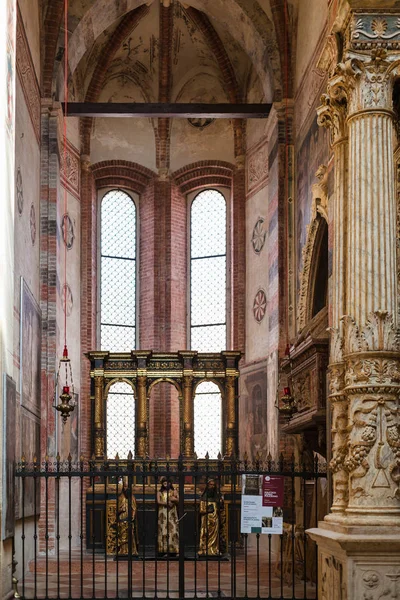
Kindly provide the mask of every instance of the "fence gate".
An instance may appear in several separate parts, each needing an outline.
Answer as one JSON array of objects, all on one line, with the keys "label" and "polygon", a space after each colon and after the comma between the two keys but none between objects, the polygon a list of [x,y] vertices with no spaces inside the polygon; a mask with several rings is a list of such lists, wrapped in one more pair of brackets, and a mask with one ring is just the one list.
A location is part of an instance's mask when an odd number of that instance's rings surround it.
[{"label": "fence gate", "polygon": [[[21,500],[19,525],[16,529],[15,550],[19,594],[26,599],[163,598],[193,598],[316,599],[318,586],[317,547],[306,535],[307,527],[314,527],[325,511],[326,471],[316,462],[307,471],[303,466],[284,461],[282,457],[279,461],[253,462],[238,459],[153,461],[147,460],[82,461],[77,464],[70,462],[20,463],[16,474]],[[283,490],[281,507],[264,488],[264,481],[278,481]],[[252,507],[262,505],[263,494],[273,507],[263,508],[261,523],[251,515]],[[253,532],[241,533],[242,496],[246,501],[246,525]]]}]

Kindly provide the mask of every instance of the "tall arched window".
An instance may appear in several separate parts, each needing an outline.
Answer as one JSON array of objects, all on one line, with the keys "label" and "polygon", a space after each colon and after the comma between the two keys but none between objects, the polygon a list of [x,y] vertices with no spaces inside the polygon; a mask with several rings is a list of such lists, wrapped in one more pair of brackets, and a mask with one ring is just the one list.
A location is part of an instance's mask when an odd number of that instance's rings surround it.
[{"label": "tall arched window", "polygon": [[215,383],[209,381],[200,383],[196,388],[194,402],[194,448],[196,453],[199,458],[204,458],[208,451],[209,459],[216,459],[220,451],[222,455],[222,400],[220,391],[218,387]]},{"label": "tall arched window", "polygon": [[117,453],[121,459],[127,458],[129,451],[134,457],[135,451],[135,401],[132,387],[127,382],[114,382],[110,387],[107,395],[106,406],[106,430],[107,458],[114,459]]},{"label": "tall arched window", "polygon": [[190,343],[191,349],[201,352],[218,352],[227,349],[227,303],[226,282],[227,260],[227,232],[226,228],[227,216],[226,201],[222,193],[216,190],[206,190],[201,192],[196,196],[191,205],[190,250],[190,269],[191,273],[190,282],[191,297],[190,306]]},{"label": "tall arched window", "polygon": [[122,190],[113,190],[105,194],[101,202],[101,275],[100,298],[100,323],[101,349],[115,352],[129,351],[136,348],[136,207],[132,198]]}]

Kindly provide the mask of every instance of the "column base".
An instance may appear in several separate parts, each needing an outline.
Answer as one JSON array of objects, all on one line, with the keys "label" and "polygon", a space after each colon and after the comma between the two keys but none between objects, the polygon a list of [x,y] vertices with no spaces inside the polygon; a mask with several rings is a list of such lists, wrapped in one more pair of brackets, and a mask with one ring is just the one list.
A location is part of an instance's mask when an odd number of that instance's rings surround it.
[{"label": "column base", "polygon": [[400,530],[399,521],[396,522],[397,527],[377,526],[368,527],[359,523],[351,523],[343,521],[333,523],[321,522],[318,527],[307,531],[313,541],[318,544],[318,597],[324,600],[379,600],[383,598],[400,598]]}]

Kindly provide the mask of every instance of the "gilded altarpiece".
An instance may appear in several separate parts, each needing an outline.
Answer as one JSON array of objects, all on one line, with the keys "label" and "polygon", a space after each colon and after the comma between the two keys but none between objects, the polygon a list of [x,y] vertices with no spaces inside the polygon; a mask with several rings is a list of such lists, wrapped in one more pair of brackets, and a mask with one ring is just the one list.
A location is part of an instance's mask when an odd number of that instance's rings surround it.
[{"label": "gilded altarpiece", "polygon": [[230,351],[219,353],[200,353],[189,351],[174,353],[154,353],[150,351],[133,351],[129,353],[96,352],[87,353],[91,366],[92,436],[93,453],[97,460],[106,456],[106,404],[108,391],[113,383],[121,381],[128,382],[134,390],[136,422],[135,458],[144,458],[149,456],[149,398],[152,387],[160,382],[169,382],[177,388],[179,396],[180,418],[180,454],[185,457],[194,457],[194,398],[196,385],[201,382],[208,381],[215,383],[221,390],[223,423],[223,454],[227,456],[238,455],[238,385],[240,352]]}]

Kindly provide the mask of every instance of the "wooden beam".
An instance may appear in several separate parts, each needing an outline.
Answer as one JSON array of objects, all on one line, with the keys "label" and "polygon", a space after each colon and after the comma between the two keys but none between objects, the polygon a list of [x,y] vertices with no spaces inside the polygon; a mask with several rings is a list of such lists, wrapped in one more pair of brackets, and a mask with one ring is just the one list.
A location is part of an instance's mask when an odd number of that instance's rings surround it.
[{"label": "wooden beam", "polygon": [[[263,119],[267,118],[271,110],[272,104],[207,104],[185,103],[134,103],[70,102],[67,105],[66,117],[113,117],[136,118],[181,118],[246,119],[250,118]],[[64,114],[65,114],[65,103],[61,103]]]}]

